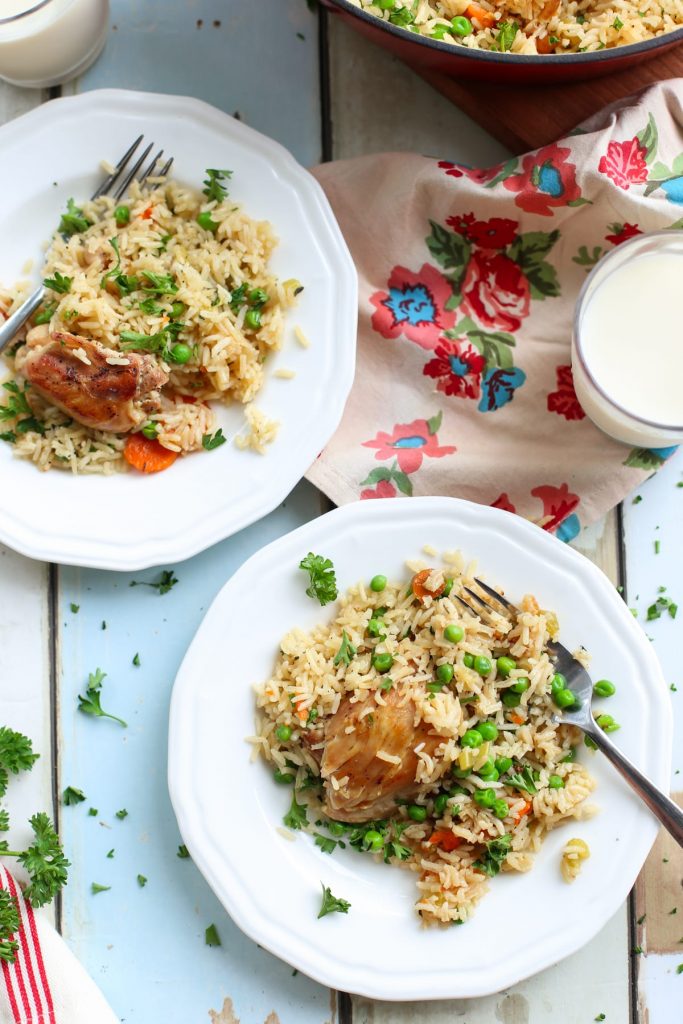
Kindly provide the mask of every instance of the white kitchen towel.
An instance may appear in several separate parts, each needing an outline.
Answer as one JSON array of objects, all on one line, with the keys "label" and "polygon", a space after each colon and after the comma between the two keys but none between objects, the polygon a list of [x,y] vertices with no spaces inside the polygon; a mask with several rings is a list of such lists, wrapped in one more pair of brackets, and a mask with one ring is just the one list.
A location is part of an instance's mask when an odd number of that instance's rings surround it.
[{"label": "white kitchen towel", "polygon": [[98,988],[49,921],[40,911],[36,913],[24,899],[16,880],[4,867],[0,866],[0,889],[7,891],[16,903],[20,927],[10,940],[16,944],[13,963],[1,959],[2,977],[0,981],[0,1024],[119,1024],[119,1020],[108,1005]]}]

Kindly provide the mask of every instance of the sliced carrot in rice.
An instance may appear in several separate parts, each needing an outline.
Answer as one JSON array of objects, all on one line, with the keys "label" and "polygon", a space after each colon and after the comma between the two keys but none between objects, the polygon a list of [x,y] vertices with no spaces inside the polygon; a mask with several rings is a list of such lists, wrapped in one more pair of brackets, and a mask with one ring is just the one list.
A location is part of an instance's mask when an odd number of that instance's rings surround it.
[{"label": "sliced carrot in rice", "polygon": [[414,596],[422,602],[428,597],[436,598],[442,594],[446,585],[445,580],[441,587],[434,591],[427,589],[425,584],[431,574],[434,570],[427,568],[416,573],[413,578],[411,585]]},{"label": "sliced carrot in rice", "polygon": [[519,812],[516,816],[516,822],[519,823],[524,816],[528,815],[531,811],[532,807],[532,801],[527,801]]},{"label": "sliced carrot in rice", "polygon": [[457,848],[463,841],[462,837],[454,835],[450,830],[438,830],[433,832],[428,841],[429,844],[437,845],[446,852],[451,852]]},{"label": "sliced carrot in rice", "polygon": [[134,468],[143,473],[149,474],[159,472],[169,468],[176,460],[179,454],[164,447],[156,440],[148,438],[143,433],[135,433],[128,436],[123,452],[125,460]]},{"label": "sliced carrot in rice", "polygon": [[525,718],[517,713],[513,713],[510,717],[512,722],[518,725],[524,724]]},{"label": "sliced carrot in rice", "polygon": [[152,218],[154,207],[150,206],[145,209],[141,215],[141,219],[147,220]]},{"label": "sliced carrot in rice", "polygon": [[470,3],[465,10],[466,16],[472,20],[476,20],[482,28],[491,28],[495,23],[495,18],[492,12],[487,10],[476,3]]}]

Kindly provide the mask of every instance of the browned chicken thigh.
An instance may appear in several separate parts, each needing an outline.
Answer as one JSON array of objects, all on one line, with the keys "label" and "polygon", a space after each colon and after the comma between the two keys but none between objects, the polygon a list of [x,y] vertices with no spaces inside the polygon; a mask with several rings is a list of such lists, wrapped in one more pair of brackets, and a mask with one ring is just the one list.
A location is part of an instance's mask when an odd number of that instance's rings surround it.
[{"label": "browned chicken thigh", "polygon": [[[27,335],[27,352],[21,363],[21,372],[40,395],[67,413],[75,420],[90,428],[123,433],[134,430],[160,408],[159,390],[169,378],[151,355],[117,352],[81,336],[36,328]],[[124,366],[116,361],[123,359],[128,360]]]},{"label": "browned chicken thigh", "polygon": [[[327,722],[321,772],[325,785],[325,796],[327,811],[331,818],[350,822],[362,822],[385,817],[395,810],[396,798],[408,798],[418,790],[415,775],[418,759],[413,749],[423,742],[425,752],[431,755],[444,738],[435,734],[426,721],[414,726],[415,704],[400,688],[394,688],[385,695],[386,706],[377,705],[372,698],[355,703],[345,698],[332,718]],[[328,781],[333,774],[339,780],[348,775],[348,782],[336,791]],[[400,757],[400,764],[390,763],[377,756],[378,752]],[[370,701],[373,711],[361,718],[361,713],[367,710]],[[344,731],[351,726],[355,727],[353,733]]]}]

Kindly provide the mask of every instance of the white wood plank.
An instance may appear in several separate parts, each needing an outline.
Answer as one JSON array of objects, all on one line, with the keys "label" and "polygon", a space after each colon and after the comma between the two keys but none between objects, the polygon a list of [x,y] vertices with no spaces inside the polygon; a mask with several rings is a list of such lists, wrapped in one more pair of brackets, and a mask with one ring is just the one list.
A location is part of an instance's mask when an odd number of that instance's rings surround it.
[{"label": "white wood plank", "polygon": [[[484,166],[503,158],[505,149],[397,60],[362,39],[335,19],[330,17],[331,59],[331,94],[334,158],[345,158],[369,152],[407,149]],[[628,934],[627,915],[625,906],[589,945],[570,958],[502,994],[480,1000],[397,1005],[353,999],[355,1024],[436,1024],[461,1018],[469,1024],[488,1024],[496,1019],[506,1024],[558,1024],[584,1024],[603,1011],[609,1021],[622,1022],[629,1018]],[[616,582],[618,559],[616,513],[577,538],[576,545]],[[570,1004],[566,992],[573,992]]]}]

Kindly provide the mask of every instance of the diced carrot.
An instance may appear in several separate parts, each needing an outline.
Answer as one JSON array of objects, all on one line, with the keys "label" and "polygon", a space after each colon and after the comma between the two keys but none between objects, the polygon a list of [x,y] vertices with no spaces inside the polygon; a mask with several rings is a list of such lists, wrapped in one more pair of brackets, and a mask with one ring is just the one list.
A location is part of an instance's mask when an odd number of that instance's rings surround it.
[{"label": "diced carrot", "polygon": [[181,395],[180,398],[184,404],[196,404],[198,400],[196,397],[189,395]]},{"label": "diced carrot", "polygon": [[441,587],[434,591],[428,590],[425,586],[425,582],[433,571],[432,569],[428,568],[415,573],[411,584],[413,593],[418,599],[422,603],[426,597],[439,597],[443,592],[446,586],[445,581]]},{"label": "diced carrot", "polygon": [[141,219],[145,219],[146,220],[151,219],[153,213],[154,207],[151,205],[145,209],[141,215]]},{"label": "diced carrot", "polygon": [[540,36],[536,38],[536,43],[537,53],[542,54],[549,54],[555,51],[554,50],[549,41],[549,36],[547,35]]},{"label": "diced carrot", "polygon": [[514,712],[510,717],[512,722],[518,725],[522,725],[525,721],[524,717]]},{"label": "diced carrot", "polygon": [[516,815],[516,822],[518,823],[525,816],[529,814],[532,808],[532,801],[527,801],[524,805],[520,812]]},{"label": "diced carrot", "polygon": [[155,473],[167,469],[176,461],[178,454],[165,448],[156,440],[148,438],[143,433],[135,433],[128,436],[123,453],[126,460],[132,467],[143,473]]},{"label": "diced carrot", "polygon": [[468,18],[476,20],[480,24],[482,28],[491,28],[495,23],[495,18],[492,12],[487,10],[476,3],[470,3],[464,12]]},{"label": "diced carrot", "polygon": [[301,721],[306,721],[308,717],[308,711],[305,707],[302,700],[295,703],[295,708],[297,716]]},{"label": "diced carrot", "polygon": [[428,841],[431,844],[437,845],[446,852],[451,852],[459,846],[463,841],[462,837],[454,835],[450,830],[438,830],[433,832]]}]

